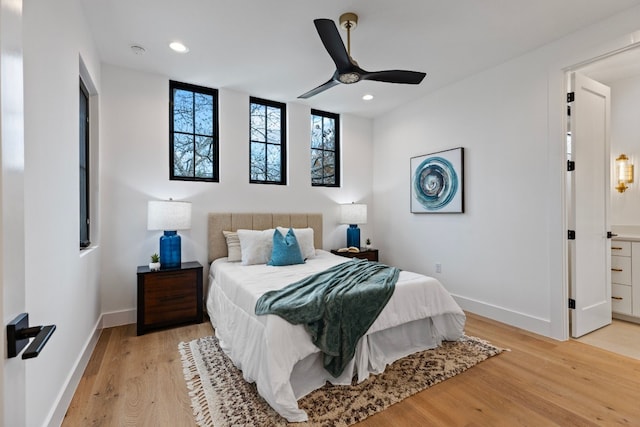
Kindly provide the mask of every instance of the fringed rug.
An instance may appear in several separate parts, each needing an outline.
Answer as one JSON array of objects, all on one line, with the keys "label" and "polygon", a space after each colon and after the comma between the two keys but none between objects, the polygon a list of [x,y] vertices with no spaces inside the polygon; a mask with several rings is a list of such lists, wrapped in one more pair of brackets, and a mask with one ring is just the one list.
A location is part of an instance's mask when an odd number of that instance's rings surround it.
[{"label": "fringed rug", "polygon": [[255,384],[244,381],[242,374],[220,348],[216,337],[210,336],[178,344],[182,357],[185,378],[190,394],[197,426],[206,427],[247,426],[350,426],[412,395],[458,374],[492,356],[499,354],[502,350],[478,338],[467,337],[455,342],[445,342],[438,348],[413,354],[397,361],[391,365],[381,374],[371,377],[362,383],[349,386],[326,386],[309,394],[298,401],[299,407],[308,413],[309,422],[290,424],[280,416],[258,395]]}]

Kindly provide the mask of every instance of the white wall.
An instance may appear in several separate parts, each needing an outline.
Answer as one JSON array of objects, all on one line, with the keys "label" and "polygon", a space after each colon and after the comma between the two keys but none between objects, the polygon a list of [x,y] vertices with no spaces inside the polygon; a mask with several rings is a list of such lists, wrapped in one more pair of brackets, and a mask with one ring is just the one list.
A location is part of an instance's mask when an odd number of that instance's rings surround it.
[{"label": "white wall", "polygon": [[[338,224],[338,203],[359,202],[372,203],[372,124],[370,120],[347,115],[341,116],[343,177],[341,188],[312,188],[310,182],[310,111],[307,106],[291,103],[287,105],[288,149],[288,186],[248,184],[248,136],[249,94],[221,89],[219,93],[220,125],[220,183],[169,181],[168,114],[169,78],[102,64],[102,110],[101,159],[103,163],[101,181],[102,205],[102,312],[126,311],[132,316],[136,305],[136,266],[148,264],[150,254],[157,251],[160,232],[146,230],[147,200],[171,198],[192,201],[192,229],[182,231],[182,260],[197,260],[206,265],[206,212],[320,212],[324,214],[324,245],[326,249],[345,246],[346,226]],[[366,225],[362,227],[362,237],[372,235]]]},{"label": "white wall", "polygon": [[[24,119],[23,74],[23,17],[21,0],[0,0],[0,311],[4,326],[25,309],[24,202]],[[23,361],[17,358],[5,358],[0,365],[0,425],[24,425],[26,421],[26,370]],[[6,330],[3,326],[0,330],[0,342],[7,343]]]},{"label": "white wall", "polygon": [[[70,396],[64,393],[79,360],[90,341],[101,313],[99,294],[99,246],[80,254],[79,247],[79,152],[78,104],[80,61],[81,55],[99,93],[99,62],[78,0],[30,0],[24,2],[25,149],[25,213],[26,303],[31,325],[56,324],[57,329],[39,357],[24,362],[27,367],[27,426],[40,426],[52,420],[59,423],[64,413],[53,413],[60,401],[63,411]],[[94,224],[94,239],[99,236]]]},{"label": "white wall", "polygon": [[[403,268],[429,274],[441,279],[450,292],[470,300],[501,307],[540,318],[548,318],[548,291],[543,290],[551,281],[547,270],[540,265],[539,257],[548,251],[546,207],[545,172],[548,168],[546,137],[546,70],[534,61],[523,59],[475,76],[403,108],[375,122],[375,169],[374,182],[375,208],[378,220],[375,224],[384,259]],[[465,147],[464,177],[465,214],[411,214],[409,209],[410,193],[409,158],[454,147]],[[442,263],[442,274],[435,274],[436,262]]]},{"label": "white wall", "polygon": [[620,154],[625,153],[634,165],[634,181],[624,193],[620,193],[612,188],[611,224],[640,226],[640,166],[640,121],[637,116],[640,99],[640,76],[630,78],[616,81],[610,84],[611,90],[611,148],[612,170],[615,174],[615,160]]},{"label": "white wall", "polygon": [[[639,26],[640,8],[635,8],[529,53],[442,89],[374,121],[374,209],[377,215],[374,224],[383,260],[401,267],[436,276],[455,295],[463,308],[546,335],[566,338],[566,278],[565,237],[566,233],[563,191],[565,159],[563,150],[564,68],[628,44],[635,39],[627,35]],[[465,148],[465,214],[411,214],[409,209],[410,193],[409,158],[415,156],[461,146]],[[435,273],[436,262],[442,263],[442,274]]]}]

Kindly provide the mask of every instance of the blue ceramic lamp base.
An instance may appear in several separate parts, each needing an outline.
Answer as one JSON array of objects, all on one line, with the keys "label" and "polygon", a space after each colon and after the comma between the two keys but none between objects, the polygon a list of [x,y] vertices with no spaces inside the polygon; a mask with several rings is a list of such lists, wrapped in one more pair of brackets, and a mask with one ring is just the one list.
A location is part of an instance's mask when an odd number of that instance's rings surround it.
[{"label": "blue ceramic lamp base", "polygon": [[360,230],[357,225],[358,224],[351,224],[347,230],[347,246],[350,247],[355,247],[360,248]]},{"label": "blue ceramic lamp base", "polygon": [[177,233],[177,231],[164,231],[164,235],[160,237],[160,258],[161,268],[164,269],[179,268],[181,265],[181,238]]}]

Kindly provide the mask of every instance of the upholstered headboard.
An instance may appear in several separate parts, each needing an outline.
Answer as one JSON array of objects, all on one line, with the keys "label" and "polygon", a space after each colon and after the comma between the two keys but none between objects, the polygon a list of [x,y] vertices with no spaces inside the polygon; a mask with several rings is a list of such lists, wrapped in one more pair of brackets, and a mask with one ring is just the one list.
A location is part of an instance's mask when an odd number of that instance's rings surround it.
[{"label": "upholstered headboard", "polygon": [[240,229],[263,230],[277,227],[310,228],[314,229],[314,246],[318,249],[322,249],[323,229],[322,227],[323,223],[322,214],[318,213],[305,214],[303,213],[208,213],[208,259],[209,263],[218,258],[227,256],[227,246],[222,230],[233,231]]}]

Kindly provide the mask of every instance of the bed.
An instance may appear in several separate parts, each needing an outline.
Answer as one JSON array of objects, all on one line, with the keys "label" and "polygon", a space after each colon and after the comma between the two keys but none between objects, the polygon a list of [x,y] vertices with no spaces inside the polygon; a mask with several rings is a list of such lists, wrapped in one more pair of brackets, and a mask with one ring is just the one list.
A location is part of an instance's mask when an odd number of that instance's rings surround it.
[{"label": "bed", "polygon": [[[383,371],[388,364],[415,352],[437,347],[444,340],[458,340],[464,335],[465,314],[437,279],[401,270],[393,295],[378,317],[357,344],[355,355],[341,375],[335,378],[323,368],[321,351],[312,343],[308,333],[302,325],[293,325],[276,315],[255,315],[255,306],[258,299],[265,292],[283,287],[317,272],[351,260],[322,250],[322,214],[210,213],[208,219],[209,284],[206,306],[216,335],[223,350],[243,373],[245,380],[255,382],[259,393],[277,412],[290,422],[307,421],[307,414],[298,408],[297,400],[328,382],[337,385],[349,385],[354,377],[360,382]],[[262,264],[246,265],[229,261],[227,242],[222,231],[251,230],[270,230],[278,226],[303,230],[312,229],[315,256],[310,257],[302,264],[280,267]]]}]

